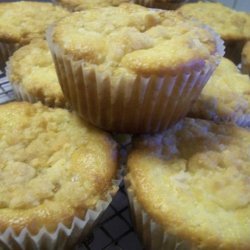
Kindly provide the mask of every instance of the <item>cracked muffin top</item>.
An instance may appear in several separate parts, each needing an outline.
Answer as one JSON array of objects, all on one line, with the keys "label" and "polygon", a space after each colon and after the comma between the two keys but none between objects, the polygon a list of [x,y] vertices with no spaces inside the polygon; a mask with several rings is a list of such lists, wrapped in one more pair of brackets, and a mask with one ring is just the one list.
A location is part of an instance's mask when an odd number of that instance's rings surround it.
[{"label": "cracked muffin top", "polygon": [[217,41],[213,34],[205,28],[191,21],[189,21],[174,12],[166,11],[162,11],[156,12],[134,4],[123,4],[118,7],[108,7],[100,9],[93,9],[81,12],[77,12],[57,22],[47,37],[55,47],[56,45],[68,55],[76,61],[81,59],[85,67],[94,66],[101,71],[111,72],[115,75],[121,73],[133,73],[146,75],[151,74],[161,75],[167,72],[176,72],[180,69],[188,66],[198,70],[204,67],[205,61],[210,61],[214,62],[218,57],[217,48]]},{"label": "cracked muffin top", "polygon": [[226,121],[235,122],[241,125],[243,118],[244,118],[246,124],[242,124],[243,125],[250,124],[249,116],[250,114],[250,80],[248,75],[241,74],[235,64],[226,58],[222,58],[221,62],[203,89],[198,99],[194,104],[189,114],[194,117],[206,119],[211,119],[217,121]]},{"label": "cracked muffin top", "polygon": [[250,16],[248,13],[236,11],[219,3],[203,2],[196,3],[192,3],[186,4],[181,7],[176,11],[186,17],[193,18],[197,19],[206,24],[212,27],[223,39],[227,40],[250,39]]},{"label": "cracked muffin top", "polygon": [[128,160],[128,178],[131,183],[131,188],[134,192],[136,198],[149,215],[153,219],[165,228],[167,232],[176,236],[181,240],[185,240],[196,249],[250,249],[250,243],[250,155],[249,151],[250,145],[250,131],[236,126],[223,124],[219,125],[209,121],[191,119],[187,118],[163,133],[152,136],[146,135],[137,139]]},{"label": "cracked muffin top", "polygon": [[58,3],[64,7],[68,8],[68,9],[73,11],[77,11],[95,8],[99,8],[109,6],[118,6],[123,3],[127,2],[131,2],[131,0],[53,0],[57,3]]},{"label": "cracked muffin top", "polygon": [[98,201],[106,198],[108,192],[114,191],[115,187],[111,180],[116,177],[117,165],[116,144],[103,132],[89,125],[67,110],[61,109],[51,109],[38,103],[32,104],[23,102],[0,105],[0,187],[0,232],[4,232],[5,228],[12,227],[17,234],[26,226],[33,234],[38,232],[44,225],[50,231],[54,231],[60,221],[69,226],[75,216],[83,218],[88,208],[94,208]]},{"label": "cracked muffin top", "polygon": [[68,11],[67,11],[60,7],[54,7],[51,3],[47,3],[24,1],[19,2],[5,3],[0,3],[0,41],[5,42],[9,42],[16,43],[25,44],[29,43],[32,39],[37,38],[45,38],[45,32],[48,26],[64,16],[68,15]]},{"label": "cracked muffin top", "polygon": [[33,97],[34,97],[43,102],[52,104],[52,106],[63,107],[65,106],[66,102],[60,86],[58,80],[55,68],[52,57],[47,44],[45,40],[34,40],[29,44],[18,49],[12,56],[9,61],[8,66],[8,73],[10,80],[13,84],[17,84],[22,89]]}]

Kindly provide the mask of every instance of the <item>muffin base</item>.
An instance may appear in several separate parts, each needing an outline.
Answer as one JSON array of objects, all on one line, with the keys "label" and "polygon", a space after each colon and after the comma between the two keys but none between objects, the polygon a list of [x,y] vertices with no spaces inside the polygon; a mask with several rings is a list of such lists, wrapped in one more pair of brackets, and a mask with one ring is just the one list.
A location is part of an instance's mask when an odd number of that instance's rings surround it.
[{"label": "muffin base", "polygon": [[12,43],[0,42],[0,70],[3,71],[5,70],[6,63],[11,55],[15,52],[14,51],[21,47],[21,45],[17,43]]},{"label": "muffin base", "polygon": [[62,223],[59,223],[56,230],[54,232],[50,232],[44,227],[37,233],[39,234],[34,235],[25,228],[21,231],[19,235],[16,234],[11,227],[7,228],[0,236],[0,248],[12,250],[12,249],[19,250],[27,249],[32,250],[42,249],[45,250],[66,250],[70,249],[87,236],[99,220],[101,216],[106,210],[110,204],[113,198],[117,191],[122,180],[123,168],[121,167],[118,172],[117,178],[112,180],[113,188],[107,194],[104,200],[99,201],[93,209],[89,209],[87,210],[84,218],[74,217],[70,226],[67,226]]},{"label": "muffin base", "polygon": [[149,215],[143,208],[138,201],[135,194],[131,188],[131,184],[129,180],[125,176],[125,184],[130,206],[131,217],[137,233],[139,238],[144,245],[145,249],[156,250],[192,250],[196,248],[186,241],[182,240],[166,231],[163,227],[152,219]]},{"label": "muffin base", "polygon": [[[152,75],[148,77],[137,75],[132,79],[122,75],[114,79],[111,72],[99,72],[95,66],[84,66],[84,60],[75,61],[69,56],[57,45],[52,42],[53,26],[47,31],[47,39],[55,64],[59,80],[64,94],[73,109],[84,119],[96,126],[108,131],[123,133],[153,133],[162,131],[174,124],[186,115],[192,104],[197,98],[217,65],[217,61],[212,62],[206,61],[205,65],[202,69],[198,70],[188,64],[177,72],[163,76]],[[216,36],[218,54],[223,56],[224,50],[222,41]]]}]

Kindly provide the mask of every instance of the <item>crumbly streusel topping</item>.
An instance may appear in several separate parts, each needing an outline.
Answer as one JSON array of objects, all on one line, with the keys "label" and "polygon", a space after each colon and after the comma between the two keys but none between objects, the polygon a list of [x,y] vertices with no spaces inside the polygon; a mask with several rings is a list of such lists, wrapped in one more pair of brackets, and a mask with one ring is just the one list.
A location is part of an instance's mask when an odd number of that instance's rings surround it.
[{"label": "crumbly streusel topping", "polygon": [[220,120],[235,120],[240,119],[241,116],[250,114],[250,80],[248,75],[241,74],[237,67],[229,59],[223,58],[220,64],[215,71],[202,91],[201,95],[193,106],[191,110],[190,115],[197,117],[209,119]]},{"label": "crumbly streusel topping", "polygon": [[0,41],[14,42],[22,44],[26,44],[30,42],[33,38],[45,38],[45,32],[49,25],[53,23],[61,18],[69,14],[64,8],[54,6],[50,3],[19,1],[21,2],[7,3],[0,3]]},{"label": "crumbly streusel topping", "polygon": [[156,157],[163,161],[155,168],[163,172],[161,185],[166,185],[166,190],[170,185],[183,195],[191,195],[190,199],[195,200],[208,206],[212,206],[219,210],[222,209],[226,211],[236,211],[247,207],[250,208],[250,155],[249,151],[250,143],[250,131],[231,125],[217,125],[212,122],[192,119],[184,119],[171,129],[165,132],[155,136],[146,136],[138,141],[135,148],[142,152],[145,150],[144,158]]},{"label": "crumbly streusel topping", "polygon": [[111,68],[116,69],[120,72],[128,70],[144,74],[161,74],[167,71],[172,71],[187,65],[199,68],[203,67],[206,60],[212,60],[211,54],[216,54],[216,44],[214,36],[207,30],[192,22],[185,19],[174,12],[162,11],[158,12],[147,9],[143,7],[131,4],[124,4],[119,7],[109,7],[101,9],[94,9],[77,13],[65,18],[56,24],[53,30],[52,39],[62,49],[76,60],[83,60],[86,65],[97,65],[98,69],[104,71]]},{"label": "crumbly streusel topping", "polygon": [[224,39],[228,40],[233,39],[231,40],[240,39],[250,39],[250,15],[246,13],[242,12],[236,11],[219,3],[203,2],[196,3],[192,3],[186,4],[180,7],[177,12],[187,17],[193,18],[197,19],[206,24],[210,26]]},{"label": "crumbly streusel topping", "polygon": [[105,134],[86,124],[76,116],[65,110],[61,109],[50,109],[40,104],[15,103],[0,106],[0,192],[0,209],[4,209],[8,208],[13,209],[32,208],[40,205],[47,200],[58,202],[64,202],[69,206],[75,207],[79,206],[87,208],[95,205],[97,201],[101,199],[107,190],[112,186],[111,181],[114,176],[116,163],[114,159],[114,146],[108,139]]}]

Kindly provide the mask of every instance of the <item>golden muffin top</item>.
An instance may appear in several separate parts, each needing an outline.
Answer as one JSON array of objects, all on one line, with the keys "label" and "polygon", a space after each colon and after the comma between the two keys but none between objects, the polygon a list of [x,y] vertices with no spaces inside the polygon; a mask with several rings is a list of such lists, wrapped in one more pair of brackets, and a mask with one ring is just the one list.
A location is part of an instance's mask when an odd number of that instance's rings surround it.
[{"label": "golden muffin top", "polygon": [[114,75],[121,73],[134,73],[146,75],[151,74],[161,75],[167,72],[174,72],[186,66],[192,67],[198,69],[203,68],[207,59],[213,61],[218,58],[217,47],[217,40],[211,32],[195,23],[188,21],[174,12],[166,11],[162,11],[156,12],[140,6],[132,4],[123,4],[118,7],[108,7],[100,9],[93,9],[75,13],[61,20],[57,23],[48,35],[48,39],[53,46],[58,45],[64,52],[75,60],[82,60],[85,67],[93,67],[102,72],[110,72]]},{"label": "golden muffin top", "polygon": [[25,44],[29,43],[32,39],[37,38],[44,38],[47,27],[59,19],[67,15],[69,13],[61,7],[56,7],[49,3],[34,2],[20,1],[21,2],[4,3],[0,3],[0,41],[5,42],[11,42],[16,43]]},{"label": "golden muffin top", "polygon": [[115,178],[117,166],[116,145],[106,134],[81,120],[75,115],[64,109],[51,109],[38,103],[32,104],[22,102],[0,105],[0,187],[0,233],[10,226],[18,233],[25,225],[31,232],[35,233],[44,226],[49,230],[55,230],[59,222],[71,224],[73,216],[83,216],[89,208],[94,208],[98,201],[106,198],[107,193],[113,189],[112,179]]},{"label": "golden muffin top", "polygon": [[46,41],[42,40],[34,40],[29,44],[22,47],[16,51],[10,59],[9,64],[8,72],[10,80],[13,84],[17,84],[32,96],[35,97],[41,101],[45,100],[48,103],[53,103],[57,106],[65,106],[65,100],[60,86],[58,80],[55,68],[52,57],[47,45]]},{"label": "golden muffin top", "polygon": [[250,41],[248,41],[244,46],[242,52],[242,70],[245,74],[246,73],[250,74]]},{"label": "golden muffin top", "polygon": [[122,3],[129,2],[132,0],[53,0],[57,3],[73,11],[77,11],[95,8],[99,8],[109,6],[118,6]]},{"label": "golden muffin top", "polygon": [[209,121],[190,119],[186,118],[170,129],[163,133],[152,136],[146,135],[139,138],[136,142],[128,160],[128,178],[131,183],[131,187],[138,201],[150,216],[166,229],[168,233],[175,235],[182,240],[186,240],[196,249],[231,249],[246,250],[250,248],[250,150],[250,131],[231,125],[218,125]]},{"label": "golden muffin top", "polygon": [[180,13],[186,17],[191,17],[197,19],[206,24],[212,27],[223,39],[227,40],[250,39],[250,15],[246,13],[236,11],[223,5],[219,3],[203,2],[199,2],[195,3],[191,3],[183,5],[176,12]]},{"label": "golden muffin top", "polygon": [[250,79],[248,75],[244,75],[240,73],[238,69],[229,59],[223,58],[221,62],[203,89],[198,99],[191,109],[190,114],[195,117],[215,120],[218,121],[226,121],[228,120],[237,122],[241,117],[248,116],[250,115]]}]

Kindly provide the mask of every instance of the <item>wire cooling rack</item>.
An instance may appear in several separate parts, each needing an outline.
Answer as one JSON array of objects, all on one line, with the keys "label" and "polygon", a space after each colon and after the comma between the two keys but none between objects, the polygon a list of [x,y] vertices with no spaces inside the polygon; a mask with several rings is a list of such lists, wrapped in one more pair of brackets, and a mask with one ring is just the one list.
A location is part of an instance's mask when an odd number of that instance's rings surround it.
[{"label": "wire cooling rack", "polygon": [[[113,201],[106,211],[93,231],[86,239],[77,246],[75,250],[142,250],[142,247],[134,232],[130,217],[127,196],[124,187],[123,182],[120,186],[120,190],[114,198]],[[0,71],[0,105],[9,102],[14,101],[15,99],[12,88],[7,78],[4,73]]]}]

